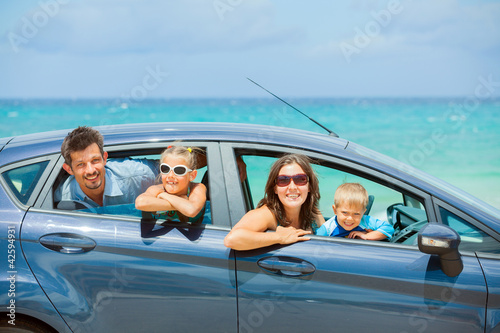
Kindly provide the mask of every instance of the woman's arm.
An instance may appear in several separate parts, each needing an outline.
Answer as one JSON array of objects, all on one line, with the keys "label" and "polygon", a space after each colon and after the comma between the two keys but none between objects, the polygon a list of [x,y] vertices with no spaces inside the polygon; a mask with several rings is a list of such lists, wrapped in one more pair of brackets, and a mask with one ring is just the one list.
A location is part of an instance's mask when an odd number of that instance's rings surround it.
[{"label": "woman's arm", "polygon": [[315,221],[317,226],[320,227],[325,223],[325,220],[322,214],[317,214],[319,215],[316,215]]},{"label": "woman's arm", "polygon": [[[289,244],[310,239],[303,236],[312,232],[300,229],[296,229],[292,227],[286,227],[277,226],[277,223],[272,213],[266,206],[262,207],[249,211],[233,228],[224,240],[225,246],[236,250],[249,250],[263,247],[275,244]],[[275,232],[265,232],[268,230],[275,230]]]}]

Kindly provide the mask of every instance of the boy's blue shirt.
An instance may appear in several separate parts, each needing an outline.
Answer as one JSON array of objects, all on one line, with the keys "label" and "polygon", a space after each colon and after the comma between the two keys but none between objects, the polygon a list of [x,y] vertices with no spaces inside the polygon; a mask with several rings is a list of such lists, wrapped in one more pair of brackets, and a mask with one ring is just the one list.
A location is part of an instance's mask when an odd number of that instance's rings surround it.
[{"label": "boy's blue shirt", "polygon": [[392,226],[388,222],[381,220],[375,218],[370,216],[364,215],[359,225],[355,228],[349,231],[344,229],[338,224],[336,215],[327,221],[316,231],[316,235],[322,236],[326,236],[347,237],[351,231],[364,231],[368,229],[375,231],[378,231],[386,235],[388,240],[393,236],[394,230]]}]

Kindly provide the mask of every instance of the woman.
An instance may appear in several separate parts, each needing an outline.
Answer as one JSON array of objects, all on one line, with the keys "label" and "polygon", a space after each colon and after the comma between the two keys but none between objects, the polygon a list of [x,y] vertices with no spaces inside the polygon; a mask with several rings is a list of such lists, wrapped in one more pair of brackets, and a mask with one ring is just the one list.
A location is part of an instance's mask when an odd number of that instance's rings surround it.
[{"label": "woman", "polygon": [[[238,250],[248,250],[276,244],[289,244],[310,239],[304,236],[325,222],[319,210],[318,203],[320,198],[318,180],[307,156],[299,154],[289,154],[278,159],[272,166],[265,189],[265,196],[259,203],[257,208],[246,213],[225,238],[224,242],[225,246]],[[275,233],[268,233],[267,230],[275,230]]]}]

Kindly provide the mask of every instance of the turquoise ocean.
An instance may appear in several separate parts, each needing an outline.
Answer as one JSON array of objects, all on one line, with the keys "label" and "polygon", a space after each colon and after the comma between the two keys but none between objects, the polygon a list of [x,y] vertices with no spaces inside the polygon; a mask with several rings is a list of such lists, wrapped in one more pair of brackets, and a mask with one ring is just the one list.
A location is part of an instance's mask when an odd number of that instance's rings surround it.
[{"label": "turquoise ocean", "polygon": [[[469,98],[441,99],[406,98],[402,99],[286,99],[295,107],[344,138],[404,162],[446,181],[499,209],[500,205],[500,99],[474,100]],[[0,138],[52,130],[70,130],[80,125],[99,126],[118,124],[156,122],[182,122],[186,121],[252,123],[278,126],[320,132],[324,130],[293,109],[276,99],[179,99],[128,101],[117,99],[89,100],[0,100]]]}]

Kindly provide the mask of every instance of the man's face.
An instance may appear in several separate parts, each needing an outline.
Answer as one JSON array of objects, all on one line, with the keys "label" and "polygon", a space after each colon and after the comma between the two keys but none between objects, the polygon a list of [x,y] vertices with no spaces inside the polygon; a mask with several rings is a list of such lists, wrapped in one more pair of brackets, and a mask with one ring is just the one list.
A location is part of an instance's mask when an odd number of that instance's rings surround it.
[{"label": "man's face", "polygon": [[69,174],[74,175],[77,182],[80,186],[84,193],[90,196],[89,193],[95,195],[104,193],[105,175],[105,166],[107,158],[107,154],[105,151],[104,156],[101,155],[100,150],[97,144],[94,143],[85,149],[71,153],[72,165],[68,166],[66,163],[62,166]]},{"label": "man's face", "polygon": [[357,227],[360,223],[364,213],[366,209],[362,205],[358,206],[354,205],[347,205],[343,203],[337,206],[334,205],[332,206],[335,214],[337,216],[337,220],[341,227],[349,231]]}]

